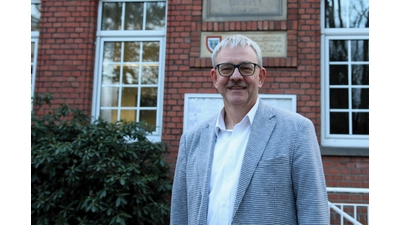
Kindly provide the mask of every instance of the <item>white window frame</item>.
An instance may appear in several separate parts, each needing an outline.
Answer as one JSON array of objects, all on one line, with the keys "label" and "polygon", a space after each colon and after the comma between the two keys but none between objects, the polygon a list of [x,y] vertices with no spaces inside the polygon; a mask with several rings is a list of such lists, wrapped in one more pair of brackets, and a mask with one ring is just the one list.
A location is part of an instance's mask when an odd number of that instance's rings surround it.
[{"label": "white window frame", "polygon": [[[37,59],[38,49],[39,35],[39,31],[31,31],[31,44],[34,43],[34,47],[33,52],[34,50],[33,56],[33,60],[31,63],[31,69],[32,67],[31,76],[31,97],[33,97],[35,92],[35,83],[36,77]],[[39,0],[31,0],[31,4],[39,4],[42,2]],[[32,103],[31,106],[32,108]]]},{"label": "white window frame", "polygon": [[33,51],[33,60],[31,63],[32,72],[31,77],[31,97],[33,97],[35,92],[35,85],[36,73],[38,48],[38,42],[39,40],[38,35],[39,37],[38,32],[31,32],[34,33],[38,33],[36,34],[31,34],[31,45],[33,42],[34,46]]},{"label": "white window frame", "polygon": [[[154,2],[155,0],[147,0],[143,1],[131,0],[120,1],[114,0],[100,0],[98,10],[98,20],[96,44],[95,66],[94,73],[93,101],[92,104],[92,116],[96,119],[100,117],[100,112],[101,102],[100,104],[102,81],[102,59],[104,48],[104,43],[111,41],[125,42],[132,41],[158,41],[160,44],[159,60],[158,89],[156,112],[156,127],[152,134],[147,138],[153,141],[161,141],[162,131],[162,124],[164,92],[164,81],[165,65],[166,45],[167,13],[168,2],[165,1],[166,6],[165,19],[165,30],[146,30],[140,31],[136,30],[112,31],[105,31],[101,30],[102,5],[106,2]],[[141,85],[138,87],[146,87],[146,85]],[[143,109],[148,107],[139,107]],[[160,1],[164,0],[156,0]]]},{"label": "white window frame", "polygon": [[[330,111],[329,100],[329,89],[330,91],[329,82],[329,40],[369,40],[369,28],[325,28],[325,2],[321,0],[321,72],[321,141],[321,145],[328,147],[342,147],[365,148],[369,148],[369,135],[345,135],[329,134],[330,126],[329,115]],[[364,88],[369,88],[369,84],[361,86]],[[366,112],[370,112],[370,109],[367,109]]]}]

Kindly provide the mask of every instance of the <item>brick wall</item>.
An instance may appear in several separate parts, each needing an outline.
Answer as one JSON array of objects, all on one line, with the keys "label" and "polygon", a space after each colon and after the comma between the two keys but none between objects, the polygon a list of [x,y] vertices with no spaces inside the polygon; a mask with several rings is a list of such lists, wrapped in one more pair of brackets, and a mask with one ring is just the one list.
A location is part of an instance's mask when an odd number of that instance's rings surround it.
[{"label": "brick wall", "polygon": [[327,186],[332,187],[342,187],[365,188],[369,188],[369,158],[365,157],[349,157],[327,156],[323,156],[323,164]]},{"label": "brick wall", "polygon": [[[97,21],[97,0],[63,0],[59,1],[49,0],[41,0],[40,38],[39,40],[35,94],[48,93],[53,94],[54,100],[54,107],[61,103],[68,103],[71,107],[80,109],[87,113],[91,113],[95,51],[95,36]],[[36,113],[44,113],[40,111]]]}]

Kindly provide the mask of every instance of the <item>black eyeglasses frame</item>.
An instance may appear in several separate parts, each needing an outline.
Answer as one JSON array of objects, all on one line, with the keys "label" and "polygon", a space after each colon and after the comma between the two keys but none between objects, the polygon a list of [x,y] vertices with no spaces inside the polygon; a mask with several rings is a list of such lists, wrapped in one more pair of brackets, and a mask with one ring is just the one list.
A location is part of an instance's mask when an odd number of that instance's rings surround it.
[{"label": "black eyeglasses frame", "polygon": [[[236,68],[238,69],[239,73],[243,76],[250,76],[254,75],[254,74],[256,70],[256,66],[260,67],[260,68],[262,67],[258,64],[256,63],[245,62],[238,64],[226,63],[222,63],[218,64],[213,68],[216,69],[217,69],[220,75],[224,77],[228,77],[232,76]],[[242,74],[241,69],[240,71],[240,66],[245,64],[252,64],[254,67],[253,73],[248,75],[246,75]],[[231,74],[229,75],[223,75],[220,70],[220,66],[222,65],[230,65],[234,67]]]}]

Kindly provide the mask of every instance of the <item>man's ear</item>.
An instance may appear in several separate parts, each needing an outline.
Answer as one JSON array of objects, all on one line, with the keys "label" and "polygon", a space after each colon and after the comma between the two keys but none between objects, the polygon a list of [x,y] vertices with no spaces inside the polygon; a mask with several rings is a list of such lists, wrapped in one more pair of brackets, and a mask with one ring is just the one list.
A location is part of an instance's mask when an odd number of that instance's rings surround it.
[{"label": "man's ear", "polygon": [[216,85],[217,81],[217,78],[218,74],[217,74],[215,69],[211,69],[210,74],[212,80],[215,88],[217,88],[217,83]]},{"label": "man's ear", "polygon": [[258,83],[259,88],[261,88],[264,82],[266,77],[266,73],[267,73],[265,68],[263,67],[261,67],[259,75],[259,85]]}]

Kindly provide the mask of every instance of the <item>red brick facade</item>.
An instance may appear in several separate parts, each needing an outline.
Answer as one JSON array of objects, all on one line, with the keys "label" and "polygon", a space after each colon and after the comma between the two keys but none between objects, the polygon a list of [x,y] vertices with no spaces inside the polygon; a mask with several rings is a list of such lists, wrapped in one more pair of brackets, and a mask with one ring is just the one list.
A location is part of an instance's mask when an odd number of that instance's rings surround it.
[{"label": "red brick facade", "polygon": [[[200,58],[200,32],[251,31],[286,31],[288,39],[288,52],[286,58],[264,58],[264,65],[267,70],[267,77],[260,94],[295,94],[297,98],[297,112],[311,119],[315,126],[318,137],[320,137],[321,123],[321,65],[320,0],[299,1],[295,0],[288,0],[287,20],[283,21],[209,22],[202,22],[202,0],[168,0],[167,35],[162,134],[162,140],[167,144],[169,153],[168,157],[170,162],[174,165],[176,157],[183,126],[184,93],[216,93],[209,75],[211,60],[207,58]],[[40,32],[35,93],[52,93],[55,98],[55,103],[65,103],[91,114],[92,104],[98,1],[94,0],[41,0]],[[345,156],[322,156],[327,183],[328,187],[350,187],[369,188],[369,157]],[[354,197],[331,194],[329,199],[333,202],[351,200],[363,202],[368,202],[368,195]]]},{"label": "red brick facade", "polygon": [[91,113],[93,89],[93,80],[95,57],[95,49],[97,18],[97,0],[73,1],[65,0],[61,1],[41,0],[40,36],[39,41],[37,67],[36,76],[35,93],[52,93],[54,97],[54,104],[66,103],[73,108],[78,108],[87,113]]}]

